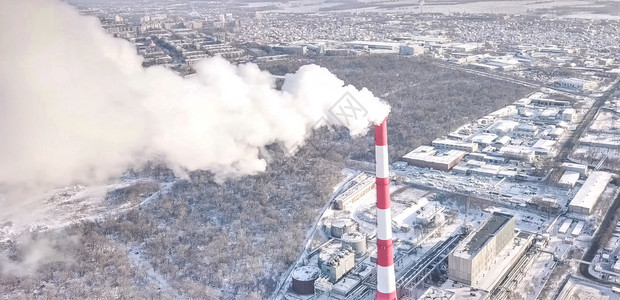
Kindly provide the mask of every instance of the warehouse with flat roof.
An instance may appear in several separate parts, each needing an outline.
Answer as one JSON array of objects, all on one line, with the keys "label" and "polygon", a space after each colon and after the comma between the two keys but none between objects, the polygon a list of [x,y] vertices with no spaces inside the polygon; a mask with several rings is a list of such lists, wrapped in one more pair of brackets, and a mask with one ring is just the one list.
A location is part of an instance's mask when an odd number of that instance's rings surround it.
[{"label": "warehouse with flat roof", "polygon": [[593,209],[612,177],[609,172],[595,171],[591,173],[591,174],[569,204],[569,211],[571,212],[588,215],[592,213]]},{"label": "warehouse with flat roof", "polygon": [[579,179],[580,175],[580,173],[575,171],[568,170],[563,173],[563,174],[559,180],[558,183],[559,186],[566,189],[572,189],[575,185]]},{"label": "warehouse with flat roof", "polygon": [[375,178],[365,173],[361,173],[353,178],[348,184],[349,188],[337,196],[334,201],[335,205],[335,209],[342,210],[346,210],[350,204],[356,201],[362,197],[375,188]]},{"label": "warehouse with flat roof", "polygon": [[446,149],[457,150],[469,152],[474,152],[478,151],[478,145],[474,143],[470,143],[461,141],[446,139],[436,139],[432,141],[432,146],[437,147],[435,148]]},{"label": "warehouse with flat roof", "polygon": [[466,152],[458,150],[450,150],[440,153],[437,152],[433,146],[421,146],[402,157],[402,160],[408,163],[409,165],[426,168],[430,168],[444,171],[448,171],[460,162],[466,154]]}]

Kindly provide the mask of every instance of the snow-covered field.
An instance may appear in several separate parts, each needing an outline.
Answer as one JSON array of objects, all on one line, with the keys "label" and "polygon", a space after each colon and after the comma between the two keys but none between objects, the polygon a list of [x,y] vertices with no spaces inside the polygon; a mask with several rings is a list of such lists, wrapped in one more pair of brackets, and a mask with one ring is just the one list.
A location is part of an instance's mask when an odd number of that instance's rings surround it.
[{"label": "snow-covered field", "polygon": [[596,166],[604,157],[606,159],[601,166],[608,169],[616,170],[620,169],[620,133],[620,113],[614,110],[615,106],[608,102],[605,108],[601,109],[592,123],[585,133],[581,136],[580,140],[581,144],[573,152],[570,157],[574,161],[592,166]]},{"label": "snow-covered field", "polygon": [[596,14],[588,12],[580,12],[582,13],[578,13],[570,14],[563,17],[565,18],[582,19],[599,20],[597,19],[616,20],[620,20],[620,16],[616,15],[608,14]]},{"label": "snow-covered field", "polygon": [[[43,196],[44,201],[36,201],[37,205],[31,205],[27,203],[14,209],[21,211],[28,210],[28,219],[19,219],[9,218],[13,221],[0,224],[0,241],[20,234],[23,232],[37,230],[37,231],[58,229],[85,219],[93,220],[116,214],[143,204],[160,195],[161,192],[170,188],[173,183],[162,184],[149,179],[137,179],[133,180],[126,180],[106,185],[90,186],[77,185],[55,190]],[[151,185],[151,190],[147,193],[138,195],[137,202],[116,202],[107,198],[108,192],[130,187],[137,184]],[[11,211],[4,211],[3,214],[10,217]]]},{"label": "snow-covered field", "polygon": [[509,14],[520,14],[538,10],[545,10],[557,8],[575,8],[575,12],[564,16],[564,18],[597,19],[619,19],[620,16],[611,13],[599,14],[588,11],[583,11],[576,9],[583,7],[593,8],[602,6],[596,4],[596,1],[586,0],[541,1],[533,0],[489,1],[485,0],[477,1],[426,1],[421,10],[419,0],[407,0],[395,2],[391,1],[375,0],[360,1],[353,3],[346,1],[335,1],[319,0],[317,1],[304,1],[272,2],[266,1],[245,3],[245,7],[260,9],[266,12],[297,13],[309,13],[323,11],[350,12],[392,12],[417,13],[421,12],[428,13],[441,13],[445,14],[456,13],[486,13]]}]

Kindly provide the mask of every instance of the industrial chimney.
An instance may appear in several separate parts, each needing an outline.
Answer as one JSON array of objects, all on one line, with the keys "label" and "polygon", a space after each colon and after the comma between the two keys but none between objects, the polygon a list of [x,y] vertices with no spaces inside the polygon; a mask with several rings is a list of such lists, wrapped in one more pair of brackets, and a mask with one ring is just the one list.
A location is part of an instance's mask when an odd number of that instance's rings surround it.
[{"label": "industrial chimney", "polygon": [[386,119],[379,125],[375,125],[375,145],[376,167],[376,182],[377,200],[376,204],[377,234],[377,289],[376,300],[397,300],[396,292],[395,273],[393,263],[393,245],[391,223],[390,195],[389,190],[390,183],[388,165],[387,130]]}]

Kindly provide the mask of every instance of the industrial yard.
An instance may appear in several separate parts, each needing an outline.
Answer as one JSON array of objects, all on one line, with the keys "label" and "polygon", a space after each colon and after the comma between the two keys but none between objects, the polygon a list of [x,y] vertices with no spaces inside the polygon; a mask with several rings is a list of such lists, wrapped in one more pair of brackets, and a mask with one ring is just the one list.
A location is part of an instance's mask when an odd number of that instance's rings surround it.
[{"label": "industrial yard", "polygon": [[[589,290],[567,274],[559,278],[553,272],[559,264],[575,264],[575,253],[582,253],[588,250],[605,214],[620,193],[620,187],[610,183],[619,176],[598,166],[558,160],[566,144],[578,138],[582,145],[593,146],[586,141],[591,131],[613,131],[615,117],[606,110],[601,110],[586,133],[578,135],[579,126],[595,103],[594,99],[576,95],[566,100],[552,99],[559,94],[536,92],[510,105],[460,127],[446,136],[412,150],[390,166],[392,204],[390,223],[394,241],[394,263],[396,290],[401,299],[461,299],[466,296],[471,299],[536,299],[544,291],[551,290],[568,295]],[[281,299],[374,299],[378,275],[373,269],[377,262],[377,219],[375,213],[376,192],[372,174],[349,169],[350,179],[319,218],[318,229],[282,287]],[[620,283],[620,262],[617,258],[620,248],[620,228],[619,224],[602,254],[595,257],[591,264],[592,273],[601,279]],[[294,276],[309,268],[313,269],[311,277]]]}]

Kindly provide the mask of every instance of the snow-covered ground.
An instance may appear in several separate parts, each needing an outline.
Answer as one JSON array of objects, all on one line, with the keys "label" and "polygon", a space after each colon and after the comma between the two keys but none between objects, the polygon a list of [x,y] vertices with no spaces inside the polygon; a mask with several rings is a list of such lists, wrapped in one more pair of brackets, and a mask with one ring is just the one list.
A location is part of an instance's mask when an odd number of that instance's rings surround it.
[{"label": "snow-covered ground", "polygon": [[[2,212],[12,221],[0,224],[0,241],[26,231],[39,230],[50,230],[62,228],[85,219],[93,220],[128,210],[159,196],[173,185],[173,183],[161,183],[148,179],[133,179],[125,180],[105,185],[89,186],[77,185],[55,190],[43,196],[44,201],[36,201],[37,205],[30,206],[26,203],[16,209],[23,210],[28,209],[28,220],[12,219],[9,211]],[[128,202],[118,202],[105,200],[109,191],[131,187],[137,184],[151,184],[156,191],[148,194],[140,195],[140,202],[136,203]]]},{"label": "snow-covered ground", "polygon": [[605,287],[582,280],[575,278],[570,278],[562,290],[558,297],[560,299],[590,300],[617,300],[618,296],[613,292],[611,288]]},{"label": "snow-covered ground", "polygon": [[[567,7],[583,7],[596,8],[595,1],[584,0],[545,1],[527,0],[495,1],[482,0],[478,1],[426,1],[421,10],[425,13],[486,13],[509,14],[522,14],[537,10]],[[247,7],[261,9],[266,12],[295,13],[309,13],[323,11],[354,12],[389,12],[393,11],[413,13],[420,12],[420,0],[406,0],[397,2],[381,0],[368,0],[355,2],[356,5],[342,6],[344,4],[352,4],[347,1],[336,1],[319,0],[315,1],[303,1],[271,2],[267,1],[244,3]],[[589,12],[579,12],[562,17],[567,18],[598,19],[618,19],[616,14],[597,14]]]},{"label": "snow-covered ground", "polygon": [[583,12],[579,13],[576,13],[563,16],[563,18],[581,19],[598,20],[604,19],[607,20],[620,20],[620,16],[616,15],[608,14],[597,14],[589,12]]},{"label": "snow-covered ground", "polygon": [[603,110],[602,108],[599,112],[586,133],[580,138],[581,144],[590,145],[601,145],[596,148],[607,148],[611,150],[620,150],[620,114],[609,110]]},{"label": "snow-covered ground", "polygon": [[539,294],[551,273],[554,262],[553,259],[554,255],[547,253],[537,253],[535,259],[523,278],[517,285],[516,291],[521,291],[526,300],[536,300]]},{"label": "snow-covered ground", "polygon": [[580,139],[581,144],[570,154],[570,159],[574,161],[592,166],[596,166],[604,157],[606,159],[601,167],[614,170],[620,170],[620,136],[620,110],[615,102],[608,101],[603,109],[599,110],[598,114],[590,126]]},{"label": "snow-covered ground", "polygon": [[[620,160],[620,148],[606,148],[581,145],[575,149],[575,151],[570,155],[571,160],[580,163],[593,166],[597,164],[603,157],[607,157],[607,159],[611,159]],[[613,166],[607,166],[612,168]],[[615,168],[618,169],[618,167]]]},{"label": "snow-covered ground", "polygon": [[410,166],[403,170],[394,170],[395,175],[406,176],[410,182],[438,189],[466,194],[495,201],[499,203],[519,205],[524,203],[534,195],[552,199],[556,199],[558,204],[562,207],[569,201],[568,192],[560,188],[551,186],[541,182],[523,182],[504,180],[494,177],[474,175],[466,176],[449,172],[444,172],[432,169]]}]

